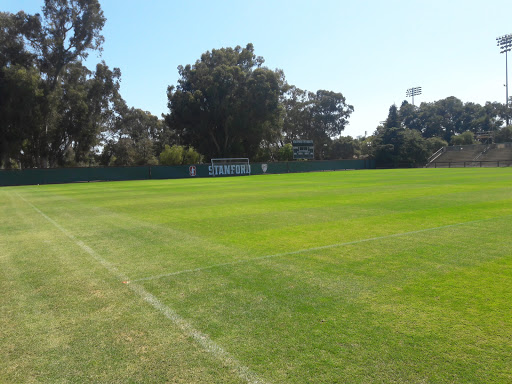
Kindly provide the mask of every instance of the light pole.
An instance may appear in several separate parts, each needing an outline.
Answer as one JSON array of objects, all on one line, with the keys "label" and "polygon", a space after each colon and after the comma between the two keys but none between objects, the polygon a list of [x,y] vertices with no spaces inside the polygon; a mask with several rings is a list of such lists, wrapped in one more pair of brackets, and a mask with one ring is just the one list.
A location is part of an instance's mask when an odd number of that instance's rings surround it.
[{"label": "light pole", "polygon": [[497,42],[497,46],[498,45],[500,49],[500,53],[505,53],[506,57],[506,85],[505,83],[506,89],[506,113],[507,111],[506,118],[507,126],[509,125],[508,106],[509,106],[508,85],[508,58],[507,54],[512,48],[512,34],[509,34],[496,38]]},{"label": "light pole", "polygon": [[414,107],[414,96],[421,95],[422,93],[422,88],[420,87],[414,87],[406,90],[406,97],[412,97],[412,103]]}]

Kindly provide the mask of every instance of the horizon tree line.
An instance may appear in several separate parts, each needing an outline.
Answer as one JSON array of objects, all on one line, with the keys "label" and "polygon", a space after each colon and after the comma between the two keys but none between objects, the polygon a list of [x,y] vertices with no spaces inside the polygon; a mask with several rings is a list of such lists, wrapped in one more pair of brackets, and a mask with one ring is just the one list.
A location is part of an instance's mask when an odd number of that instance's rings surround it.
[{"label": "horizon tree line", "polygon": [[216,49],[203,53],[195,63],[178,67],[179,81],[167,89],[168,112],[160,118],[138,108],[128,107],[120,93],[121,69],[109,67],[103,60],[92,71],[82,63],[92,51],[101,53],[104,38],[101,33],[106,21],[99,0],[45,0],[40,14],[29,15],[21,11],[15,14],[0,11],[0,168],[39,168],[71,166],[174,164],[205,160],[215,157],[249,157],[254,161],[292,160],[291,143],[293,139],[313,139],[316,159],[371,157],[385,161],[407,158],[412,153],[422,153],[413,160],[418,163],[426,152],[451,141],[453,137],[480,130],[506,132],[503,124],[509,112],[501,103],[487,103],[483,106],[473,103],[463,103],[454,96],[415,107],[404,101],[400,108],[392,106],[386,121],[370,138],[341,136],[355,108],[346,101],[342,93],[328,90],[308,91],[287,83],[284,72],[265,67],[263,57],[256,56],[253,44]]}]

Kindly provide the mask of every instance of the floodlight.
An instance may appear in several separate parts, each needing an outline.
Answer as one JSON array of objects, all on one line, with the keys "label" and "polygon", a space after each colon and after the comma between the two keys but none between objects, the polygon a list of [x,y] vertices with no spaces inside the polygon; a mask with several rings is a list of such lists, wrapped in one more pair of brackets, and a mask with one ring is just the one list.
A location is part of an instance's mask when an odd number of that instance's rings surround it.
[{"label": "floodlight", "polygon": [[[508,52],[511,51],[512,47],[512,34],[507,34],[496,38],[497,42],[497,45],[500,49],[500,53],[505,53],[506,59],[506,85],[505,83],[506,91],[506,104],[507,111],[508,112],[509,103],[508,88]],[[509,120],[508,113],[507,113],[506,118],[507,125],[509,125]]]},{"label": "floodlight", "polygon": [[412,103],[414,106],[414,96],[421,95],[422,93],[422,87],[414,87],[406,90],[406,97],[412,97]]}]

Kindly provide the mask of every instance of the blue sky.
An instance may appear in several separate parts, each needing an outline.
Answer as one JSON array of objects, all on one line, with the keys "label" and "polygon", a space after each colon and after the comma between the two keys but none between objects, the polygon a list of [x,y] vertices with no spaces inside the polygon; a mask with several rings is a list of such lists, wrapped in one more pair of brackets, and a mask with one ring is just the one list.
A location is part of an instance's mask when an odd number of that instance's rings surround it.
[{"label": "blue sky", "polygon": [[[343,93],[355,110],[343,135],[357,136],[372,133],[380,122],[385,119],[391,104],[400,105],[408,88],[418,86],[423,87],[423,95],[415,97],[415,104],[434,101],[453,95],[465,102],[505,101],[505,54],[500,54],[494,38],[512,32],[512,2],[503,0],[478,1],[440,0],[339,1],[323,0],[310,1],[300,0],[219,1],[155,0],[138,1],[102,0],[101,4],[107,20],[103,33],[106,40],[101,60],[93,53],[88,61],[91,66],[103,59],[111,67],[119,67],[122,72],[121,93],[129,105],[146,110],[158,116],[167,112],[166,88],[178,81],[177,65],[192,64],[206,51],[214,48],[244,46],[250,42],[254,44],[256,54],[265,58],[265,65],[272,69],[279,68],[283,70],[289,83],[311,91],[325,89]],[[40,11],[44,0],[2,0],[1,11],[34,13]]]}]

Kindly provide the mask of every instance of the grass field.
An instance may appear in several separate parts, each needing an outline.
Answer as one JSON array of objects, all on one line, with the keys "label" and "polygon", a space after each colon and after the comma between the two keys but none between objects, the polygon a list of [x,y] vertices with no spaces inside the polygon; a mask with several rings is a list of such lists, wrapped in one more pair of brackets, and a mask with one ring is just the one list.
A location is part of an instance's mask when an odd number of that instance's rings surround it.
[{"label": "grass field", "polygon": [[0,382],[219,383],[512,383],[512,168],[502,169],[438,169],[384,170],[257,176],[247,177],[8,187],[0,188]]}]

